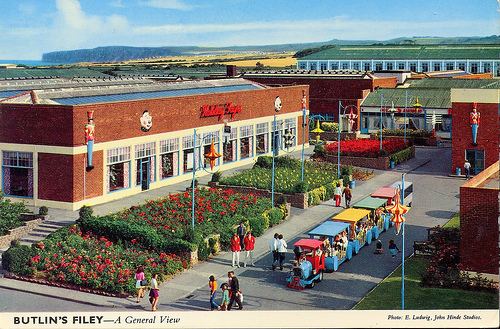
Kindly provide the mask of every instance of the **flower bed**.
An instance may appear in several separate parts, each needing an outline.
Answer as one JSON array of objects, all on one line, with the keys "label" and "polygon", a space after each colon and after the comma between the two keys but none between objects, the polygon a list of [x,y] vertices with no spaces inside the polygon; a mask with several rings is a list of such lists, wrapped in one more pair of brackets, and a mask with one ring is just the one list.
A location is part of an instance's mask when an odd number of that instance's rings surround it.
[{"label": "flower bed", "polygon": [[[158,273],[160,281],[180,271],[188,265],[177,256],[160,252],[148,251],[132,244],[114,243],[106,238],[90,234],[83,234],[76,224],[68,228],[61,229],[44,240],[30,247],[20,246],[13,247],[6,252],[8,267],[17,269],[14,273],[33,278],[46,280],[50,282],[72,284],[87,288],[115,293],[122,293],[131,294],[135,293],[135,281],[134,276],[136,268],[141,264],[144,268],[149,280],[152,273]],[[24,252],[17,251],[15,249],[24,249]]]},{"label": "flower bed", "polygon": [[[295,193],[304,193],[336,181],[337,173],[337,166],[326,162],[319,162],[305,161],[305,168],[304,183],[301,183],[301,164],[300,160],[286,157],[275,157],[275,192],[290,194]],[[271,190],[272,172],[272,157],[259,157],[257,162],[252,169],[244,170],[234,175],[220,178],[220,184],[224,185],[254,187],[258,189]]]},{"label": "flower bed", "polygon": [[[382,145],[382,150],[380,150],[380,143],[378,140],[364,139],[354,140],[342,141],[340,144],[340,155],[347,156],[375,158],[380,156],[384,156],[395,153],[408,147],[402,139],[395,139],[383,140]],[[326,145],[325,150],[327,154],[337,154],[337,150],[338,146],[337,142],[333,142]]]}]

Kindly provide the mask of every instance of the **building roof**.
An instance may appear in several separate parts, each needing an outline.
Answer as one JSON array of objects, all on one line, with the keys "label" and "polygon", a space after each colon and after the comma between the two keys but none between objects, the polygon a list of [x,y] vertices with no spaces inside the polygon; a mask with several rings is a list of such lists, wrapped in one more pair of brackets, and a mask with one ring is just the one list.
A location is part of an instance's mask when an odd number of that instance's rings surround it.
[{"label": "building roof", "polygon": [[440,108],[447,109],[451,108],[451,93],[450,89],[434,89],[412,88],[380,88],[368,94],[361,104],[364,107],[381,107],[381,95],[383,95],[384,103],[384,107],[391,107],[393,103],[395,108],[404,108],[406,103],[406,92],[408,96],[408,107],[413,107],[412,104],[418,96],[419,103],[425,108]]},{"label": "building roof", "polygon": [[313,229],[307,233],[308,235],[317,236],[334,236],[347,229],[348,229],[349,225],[349,224],[342,222],[326,221]]},{"label": "building roof", "polygon": [[51,78],[59,78],[63,77],[70,78],[78,77],[85,78],[98,78],[113,77],[109,75],[96,70],[85,68],[34,68],[30,69],[0,69],[0,80],[15,79],[34,79],[38,78],[42,79]]},{"label": "building roof", "polygon": [[384,45],[372,46],[354,45],[352,46],[337,46],[299,58],[298,60],[380,60],[388,59],[389,60],[424,60],[459,59],[489,59],[500,60],[500,45],[402,45]]},{"label": "building roof", "polygon": [[406,80],[406,84],[409,84],[408,88],[417,88],[442,89],[461,88],[484,89],[500,89],[500,79],[464,79],[442,78],[431,78],[429,79],[410,79]]},{"label": "building roof", "polygon": [[370,72],[357,70],[314,70],[292,69],[287,70],[280,70],[258,71],[253,71],[243,72],[240,77],[256,78],[254,77],[265,78],[310,78],[347,79],[351,78],[362,79],[371,79],[376,78]]},{"label": "building roof", "polygon": [[356,222],[362,219],[369,214],[370,214],[370,210],[362,209],[349,208],[344,210],[338,214],[332,217],[332,220],[336,220],[350,222]]},{"label": "building roof", "polygon": [[387,199],[375,198],[369,196],[355,203],[352,207],[356,208],[371,209],[371,210],[376,209],[383,206],[387,203]]},{"label": "building roof", "polygon": [[[67,88],[44,90],[35,90],[40,104],[78,105],[102,103],[161,98],[220,93],[248,90],[264,89],[265,87],[247,80],[241,79],[227,79],[223,80],[197,81],[192,81],[169,83],[163,83],[116,85],[96,86],[73,88]],[[9,96],[12,98],[1,100],[5,103],[32,103],[31,96],[25,93],[18,96]]]}]

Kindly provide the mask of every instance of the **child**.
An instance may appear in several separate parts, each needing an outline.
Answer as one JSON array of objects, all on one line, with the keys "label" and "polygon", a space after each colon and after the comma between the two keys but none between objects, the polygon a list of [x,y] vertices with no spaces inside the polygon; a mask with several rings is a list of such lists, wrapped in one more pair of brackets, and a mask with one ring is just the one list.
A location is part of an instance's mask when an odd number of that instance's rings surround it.
[{"label": "child", "polygon": [[376,249],[374,253],[375,254],[383,254],[384,252],[383,246],[381,241],[378,238],[376,241]]},{"label": "child", "polygon": [[392,257],[393,258],[394,258],[396,254],[400,251],[396,244],[395,244],[394,240],[390,240],[389,243],[389,250]]},{"label": "child", "polygon": [[226,311],[230,300],[228,287],[227,283],[223,283],[221,286],[222,294],[222,296],[220,308],[221,311]]}]

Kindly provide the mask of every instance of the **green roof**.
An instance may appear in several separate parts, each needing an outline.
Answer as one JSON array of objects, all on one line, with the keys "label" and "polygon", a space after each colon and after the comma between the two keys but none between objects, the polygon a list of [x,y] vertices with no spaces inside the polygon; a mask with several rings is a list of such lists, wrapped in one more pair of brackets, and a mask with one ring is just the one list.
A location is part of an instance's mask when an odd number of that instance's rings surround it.
[{"label": "green roof", "polygon": [[387,203],[387,199],[379,198],[374,198],[370,196],[367,197],[357,202],[352,206],[355,208],[372,209],[378,209],[378,208],[383,206]]},{"label": "green roof", "polygon": [[368,46],[358,45],[360,46],[338,46],[311,54],[298,59],[299,60],[385,60],[430,60],[434,59],[438,60],[455,59],[493,59],[500,60],[500,45],[435,45],[429,46],[415,45],[390,45]]},{"label": "green roof", "polygon": [[427,79],[410,79],[406,80],[406,83],[410,83],[409,88],[417,88],[442,89],[461,88],[484,89],[500,89],[500,79],[462,79],[440,78],[431,78]]},{"label": "green roof", "polygon": [[409,88],[400,88],[388,89],[380,88],[370,93],[362,103],[361,106],[376,107],[380,107],[381,103],[381,95],[383,95],[385,107],[391,107],[393,102],[395,107],[401,108],[405,107],[405,100],[406,90],[408,93],[408,107],[412,107],[411,102],[415,102],[417,96],[420,104],[425,108],[441,108],[446,109],[451,108],[451,94],[450,89],[431,89]]},{"label": "green roof", "polygon": [[28,69],[15,68],[11,69],[0,69],[0,80],[7,79],[37,78],[51,78],[55,77],[72,78],[78,77],[87,78],[106,78],[110,76],[101,72],[94,70],[86,68],[78,68],[58,69],[54,68],[36,69]]}]

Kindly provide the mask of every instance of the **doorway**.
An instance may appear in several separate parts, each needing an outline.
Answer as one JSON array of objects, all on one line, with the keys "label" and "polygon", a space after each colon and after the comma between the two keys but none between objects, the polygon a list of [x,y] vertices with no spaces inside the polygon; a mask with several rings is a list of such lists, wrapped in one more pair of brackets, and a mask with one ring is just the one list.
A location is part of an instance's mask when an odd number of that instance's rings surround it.
[{"label": "doorway", "polygon": [[140,181],[142,190],[148,190],[150,185],[150,163],[149,158],[139,159],[140,163]]},{"label": "doorway", "polygon": [[467,149],[465,155],[466,159],[470,162],[471,166],[471,174],[475,175],[479,173],[483,170],[484,170],[484,150]]}]

